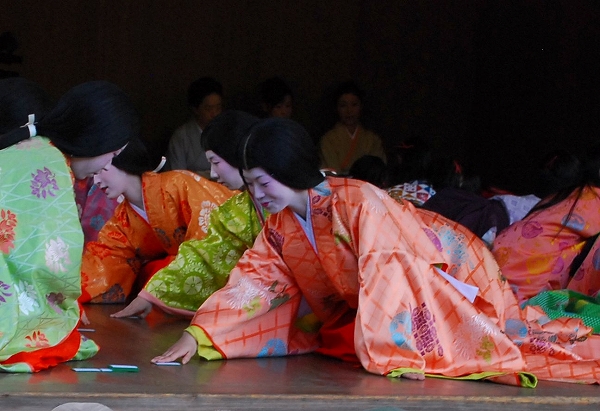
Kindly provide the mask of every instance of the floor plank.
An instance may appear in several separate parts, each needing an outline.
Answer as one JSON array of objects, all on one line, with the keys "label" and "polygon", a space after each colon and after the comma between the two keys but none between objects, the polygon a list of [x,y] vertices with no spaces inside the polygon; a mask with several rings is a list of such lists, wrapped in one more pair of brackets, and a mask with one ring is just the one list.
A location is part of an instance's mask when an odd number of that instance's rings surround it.
[{"label": "floor plank", "polygon": [[[156,311],[145,319],[112,320],[108,315],[123,307],[118,305],[93,305],[86,309],[94,332],[85,333],[101,346],[101,352],[91,360],[62,364],[50,370],[34,374],[0,374],[0,410],[48,410],[66,402],[95,402],[104,404],[114,410],[282,410],[422,410],[498,410],[501,406],[509,409],[551,411],[572,407],[581,410],[600,410],[600,386],[542,382],[534,390],[482,382],[468,382],[433,379],[414,381],[388,378],[371,374],[356,366],[318,355],[307,355],[281,358],[247,359],[207,362],[194,359],[185,366],[160,367],[150,363],[151,358],[161,353],[178,339],[188,322]],[[105,367],[110,364],[130,364],[139,366],[139,373],[79,373],[72,371],[71,367]]]}]

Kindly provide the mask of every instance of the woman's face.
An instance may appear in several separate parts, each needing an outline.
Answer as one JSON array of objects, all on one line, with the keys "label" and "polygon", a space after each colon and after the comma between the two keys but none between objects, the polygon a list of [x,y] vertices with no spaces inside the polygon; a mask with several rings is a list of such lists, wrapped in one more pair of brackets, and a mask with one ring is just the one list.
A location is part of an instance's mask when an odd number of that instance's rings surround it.
[{"label": "woman's face", "polygon": [[358,125],[360,119],[362,107],[361,100],[355,94],[347,93],[340,96],[337,102],[337,109],[339,118],[341,123],[347,126],[354,126]]},{"label": "woman's face", "polygon": [[277,213],[289,206],[298,213],[297,209],[306,209],[305,199],[300,196],[298,191],[284,185],[278,181],[261,168],[252,168],[253,169],[243,171],[244,178],[249,189],[255,199],[261,206],[272,214]]},{"label": "woman's face", "polygon": [[292,113],[293,105],[292,97],[290,95],[286,95],[282,101],[273,107],[270,112],[270,117],[286,118],[290,118]]},{"label": "woman's face", "polygon": [[94,175],[94,183],[98,185],[100,189],[104,192],[109,199],[116,199],[124,193],[129,185],[129,182],[127,178],[128,174],[114,166],[110,161],[99,172]]},{"label": "woman's face", "polygon": [[207,150],[206,155],[207,159],[211,165],[210,174],[211,178],[222,184],[232,190],[239,190],[243,185],[243,181],[239,173],[239,170],[231,165],[211,150]]}]

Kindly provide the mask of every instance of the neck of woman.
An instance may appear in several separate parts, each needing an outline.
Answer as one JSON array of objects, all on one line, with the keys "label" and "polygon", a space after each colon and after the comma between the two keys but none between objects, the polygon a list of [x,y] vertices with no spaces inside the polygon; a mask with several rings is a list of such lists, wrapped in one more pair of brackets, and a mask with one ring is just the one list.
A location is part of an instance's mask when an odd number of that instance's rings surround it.
[{"label": "neck of woman", "polygon": [[141,209],[145,210],[143,198],[142,185],[142,177],[135,175],[128,175],[129,184],[127,190],[123,193],[126,199],[131,203],[135,205]]}]

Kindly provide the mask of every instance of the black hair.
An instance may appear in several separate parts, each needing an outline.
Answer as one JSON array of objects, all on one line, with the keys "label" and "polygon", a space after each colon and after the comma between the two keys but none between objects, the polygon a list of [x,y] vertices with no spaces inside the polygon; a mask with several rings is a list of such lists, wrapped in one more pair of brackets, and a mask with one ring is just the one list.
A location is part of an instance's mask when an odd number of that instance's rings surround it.
[{"label": "black hair", "polygon": [[[578,201],[586,187],[600,187],[600,144],[596,143],[587,150],[582,160],[581,168],[581,172],[577,172],[575,167],[572,175],[558,186],[555,192],[541,201],[529,211],[528,215],[551,207],[567,199],[571,194],[576,193],[576,198],[568,214],[563,220],[563,226],[568,223]],[[574,162],[573,158],[571,160],[565,162]],[[556,164],[552,167],[559,167]]]},{"label": "black hair", "polygon": [[158,154],[154,154],[149,151],[146,145],[141,139],[136,137],[131,139],[120,153],[112,159],[112,165],[128,174],[141,176],[144,172],[152,171],[158,168],[162,161],[162,156]]},{"label": "black hair", "polygon": [[23,140],[30,136],[29,130],[25,127],[20,127],[28,122],[28,116],[32,113],[35,117],[35,122],[39,122],[47,113],[51,109],[52,105],[51,99],[47,93],[37,84],[24,78],[18,77],[14,77],[0,80],[0,149],[6,148]]},{"label": "black hair", "polygon": [[239,158],[238,153],[238,147],[248,134],[249,130],[258,120],[258,118],[243,111],[229,110],[222,113],[213,119],[202,132],[201,139],[201,144],[204,151],[212,151],[232,166],[238,168],[242,168],[242,163]]},{"label": "black hair", "polygon": [[391,174],[391,184],[394,185],[416,180],[429,181],[433,159],[432,151],[428,143],[424,140],[418,137],[414,137],[407,140],[396,147],[397,153],[398,163],[394,168]]},{"label": "black hair", "polygon": [[[39,120],[36,125],[38,135],[48,137],[55,146],[67,155],[78,157],[95,157],[122,148],[130,139],[139,136],[139,117],[131,101],[120,88],[113,84],[105,81],[92,81],[75,86],[61,97],[54,108]],[[13,144],[30,137],[25,128],[16,130],[11,139]],[[19,140],[15,141],[14,134],[18,134]]]},{"label": "black hair", "polygon": [[352,178],[368,182],[378,187],[382,188],[386,186],[388,177],[387,172],[387,167],[384,161],[379,157],[371,155],[364,155],[355,161],[350,168],[349,173]]},{"label": "black hair", "polygon": [[293,93],[290,87],[286,84],[284,80],[278,77],[271,77],[263,82],[260,89],[261,99],[264,104],[270,109],[274,107],[283,102],[284,98],[289,95],[293,100]]},{"label": "black hair", "polygon": [[203,77],[196,80],[189,85],[187,93],[187,100],[189,106],[195,108],[202,104],[204,98],[212,94],[216,94],[222,97],[223,95],[223,88],[220,82],[211,77]]},{"label": "black hair", "polygon": [[350,80],[339,84],[335,91],[333,95],[334,99],[334,106],[337,107],[337,103],[340,97],[345,94],[352,94],[358,97],[362,104],[363,103],[365,95],[364,91],[358,87],[358,85],[354,81]]},{"label": "black hair", "polygon": [[580,159],[575,155],[567,150],[559,149],[550,152],[544,156],[537,170],[537,173],[534,194],[541,198],[545,198],[549,196],[565,189],[570,193],[581,183],[584,171]]},{"label": "black hair", "polygon": [[293,120],[278,118],[269,118],[256,123],[251,129],[247,137],[240,147],[243,168],[247,170],[258,167],[262,168],[279,182],[293,189],[308,189],[314,187],[324,180],[324,175],[319,171],[320,160],[316,146],[306,130],[299,124]]}]

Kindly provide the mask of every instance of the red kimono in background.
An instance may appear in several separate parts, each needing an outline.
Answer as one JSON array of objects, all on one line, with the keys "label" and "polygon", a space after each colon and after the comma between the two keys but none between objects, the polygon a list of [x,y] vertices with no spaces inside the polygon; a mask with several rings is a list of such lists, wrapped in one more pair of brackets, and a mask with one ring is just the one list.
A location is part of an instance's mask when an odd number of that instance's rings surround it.
[{"label": "red kimono in background", "polygon": [[[554,321],[541,326],[547,319],[532,308],[523,313],[490,252],[481,240],[463,227],[437,214],[417,209],[408,202],[399,204],[381,190],[357,180],[330,178],[310,191],[310,221],[316,245],[314,249],[296,217],[289,208],[269,217],[253,248],[245,253],[231,274],[227,286],[212,295],[198,310],[189,330],[199,341],[199,354],[208,358],[256,357],[310,352],[318,348],[320,335],[339,328],[355,317],[353,349],[364,368],[372,373],[396,375],[413,371],[448,377],[474,379],[493,377],[504,382],[518,384],[521,370],[535,373],[539,378],[569,381],[598,382],[600,370],[598,342],[578,320]],[[442,265],[448,274],[459,281],[480,288],[473,304],[435,269]],[[319,323],[320,329],[307,330],[304,316],[298,314],[303,296]]]},{"label": "red kimono in background", "polygon": [[99,234],[97,241],[88,243],[85,248],[82,265],[82,293],[81,302],[123,302],[130,293],[143,264],[177,254],[179,245],[186,240],[203,238],[206,234],[211,211],[236,193],[221,185],[199,176],[191,172],[179,170],[160,173],[146,172],[142,177],[142,188],[147,221],[126,200],[117,207],[113,216],[105,225]]}]

